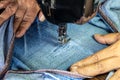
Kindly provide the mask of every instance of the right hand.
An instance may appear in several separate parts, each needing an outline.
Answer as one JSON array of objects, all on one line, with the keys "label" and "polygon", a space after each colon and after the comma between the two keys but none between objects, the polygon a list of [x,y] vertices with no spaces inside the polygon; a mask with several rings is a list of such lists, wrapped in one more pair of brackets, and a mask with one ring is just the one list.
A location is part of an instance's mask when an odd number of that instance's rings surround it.
[{"label": "right hand", "polygon": [[96,40],[97,41],[100,43],[105,44],[109,44],[110,46],[104,49],[99,51],[92,55],[82,60],[77,62],[71,66],[71,72],[77,73],[87,76],[91,76],[91,77],[101,74],[114,70],[116,70],[115,74],[108,80],[120,80],[120,33],[109,33],[111,34],[103,35],[96,34],[94,37]]}]

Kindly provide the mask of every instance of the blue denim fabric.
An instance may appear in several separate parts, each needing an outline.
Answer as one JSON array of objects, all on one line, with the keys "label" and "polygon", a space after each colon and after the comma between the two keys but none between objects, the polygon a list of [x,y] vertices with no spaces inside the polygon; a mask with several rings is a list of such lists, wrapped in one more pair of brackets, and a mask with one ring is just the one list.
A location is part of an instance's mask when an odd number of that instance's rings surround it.
[{"label": "blue denim fabric", "polygon": [[106,2],[102,5],[101,9],[102,11],[106,16],[112,23],[116,28],[120,33],[120,26],[119,28],[120,24],[120,4],[119,6],[120,0],[106,0]]},{"label": "blue denim fabric", "polygon": [[9,20],[8,20],[3,24],[2,25],[1,27],[0,25],[0,73],[2,71],[5,65],[5,55],[7,55],[8,50],[10,45],[9,45],[11,41],[12,35],[13,37],[12,31],[13,33],[13,27],[12,29],[13,23],[13,17]]},{"label": "blue denim fabric", "polygon": [[[74,63],[106,47],[108,46],[100,44],[93,39],[93,35],[97,33],[102,34],[106,34],[112,32],[112,31],[108,25],[103,19],[100,15],[98,15],[92,19],[87,23],[83,25],[79,25],[70,23],[66,24],[68,25],[68,34],[71,39],[67,44],[62,45],[58,43],[57,38],[58,37],[57,30],[58,26],[52,24],[47,21],[43,22],[40,22],[37,18],[35,21],[27,32],[22,38],[18,39],[16,39],[15,44],[14,50],[14,54],[12,59],[11,70],[29,70],[48,69],[55,69],[66,70]],[[106,2],[101,8],[106,15],[114,24],[117,28],[119,30],[120,30],[119,23],[119,0],[107,0],[107,4]],[[23,74],[17,74],[9,73],[6,75],[6,79],[10,80],[10,76],[12,79],[13,80],[20,80],[22,75],[23,78],[24,76],[27,78],[31,77],[35,79],[36,74],[31,74],[27,75]],[[1,53],[0,56],[1,57],[0,60],[1,61],[0,65],[4,65],[3,60],[4,62],[3,53]],[[69,76],[57,75],[57,78],[64,78]],[[36,80],[38,79],[38,80],[42,77],[37,77]],[[40,73],[38,76],[39,76],[45,73]],[[0,42],[0,46],[2,46],[2,42]],[[53,73],[52,75],[55,77],[56,77]],[[67,80],[68,79],[69,80],[69,78],[65,79]],[[4,36],[1,34],[0,34],[0,35]],[[0,40],[0,41],[4,41],[2,40]],[[18,79],[17,77],[18,75]]]},{"label": "blue denim fabric", "polygon": [[[106,47],[108,45],[103,45],[97,42],[93,39],[93,35],[97,33],[102,34],[106,34],[110,32],[112,32],[111,31],[101,19],[98,15],[95,17],[87,23],[83,25],[79,25],[70,23],[68,25],[68,34],[71,39],[67,44],[62,45],[58,43],[57,36],[58,38],[57,30],[58,26],[52,24],[46,21],[44,22],[40,22],[37,18],[35,21],[27,32],[22,38],[18,39],[16,39],[15,43],[13,59],[12,58],[11,70],[29,70],[48,69],[52,69],[67,70],[71,65],[77,61],[78,61]],[[49,79],[50,80],[55,80],[50,78],[57,78],[59,80],[64,80],[62,79],[69,80],[77,80],[77,78],[74,78],[69,76],[65,76],[57,74],[55,75],[51,73],[46,73],[31,73],[27,74],[7,73],[5,77],[5,80],[28,80],[26,79],[33,80],[44,80]],[[78,80],[82,80],[82,78],[78,78]],[[48,79],[48,76],[49,75],[44,75],[46,74],[50,74]]]},{"label": "blue denim fabric", "polygon": [[75,78],[67,76],[57,74],[42,72],[44,73],[37,72],[36,73],[26,74],[15,73],[14,75],[14,73],[10,73],[5,76],[4,80],[84,80],[81,78]]},{"label": "blue denim fabric", "polygon": [[29,70],[48,69],[58,69],[67,70],[71,65],[77,61],[78,61],[106,47],[106,45],[103,45],[98,43],[94,40],[92,36],[96,33],[103,34],[105,34],[109,32],[109,28],[105,25],[104,24],[99,17],[94,17],[96,18],[92,19],[90,23],[87,23],[83,25],[72,24],[68,24],[68,34],[71,39],[68,43],[63,45],[59,44],[57,38],[58,38],[57,29],[58,27],[55,25],[51,24],[48,22],[47,21],[43,22],[42,23],[37,20],[35,21],[27,32],[22,38],[18,39],[16,39],[15,43],[13,60],[12,63],[12,69],[14,70],[18,69]]},{"label": "blue denim fabric", "polygon": [[[119,6],[120,0],[104,0],[107,1],[103,4],[102,5],[100,8],[101,10],[104,14],[111,22],[118,31],[119,33],[120,31],[120,4]],[[106,80],[110,80],[108,79],[112,76],[110,75],[115,73],[114,72],[113,70],[112,73],[111,71]]]}]

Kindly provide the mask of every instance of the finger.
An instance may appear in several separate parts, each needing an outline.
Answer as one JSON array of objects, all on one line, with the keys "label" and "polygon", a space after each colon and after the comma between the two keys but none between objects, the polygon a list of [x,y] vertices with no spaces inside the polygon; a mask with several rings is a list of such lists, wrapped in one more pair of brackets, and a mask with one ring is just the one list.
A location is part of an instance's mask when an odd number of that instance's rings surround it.
[{"label": "finger", "polygon": [[0,0],[0,9],[5,8],[7,7],[12,0]]},{"label": "finger", "polygon": [[117,42],[110,46],[102,50],[101,50],[94,54],[82,60],[77,62],[71,66],[70,70],[73,71],[77,69],[77,67],[84,67],[84,66],[92,64],[100,61],[108,58],[116,56],[120,56],[120,54],[118,53],[120,53],[119,49],[120,45],[120,40],[117,41]]},{"label": "finger", "polygon": [[90,77],[94,76],[108,72],[112,70],[117,69],[120,67],[119,60],[120,60],[119,57],[112,57],[107,59],[106,59],[96,63],[88,65],[84,67],[79,67],[76,69],[76,73],[77,72],[80,74],[87,76],[92,76]]},{"label": "finger", "polygon": [[23,18],[26,11],[26,8],[25,8],[21,6],[19,6],[15,14],[14,25],[14,32],[15,34],[17,30],[20,25],[20,23],[21,23]]},{"label": "finger", "polygon": [[16,3],[11,3],[11,4],[7,6],[7,7],[0,15],[0,25],[9,18],[16,12],[17,7]]},{"label": "finger", "polygon": [[112,44],[120,39],[120,33],[109,33],[111,34],[103,35],[98,34],[94,35],[94,37],[99,43],[106,44]]},{"label": "finger", "polygon": [[39,19],[41,22],[45,21],[45,17],[42,11],[40,11],[39,14]]},{"label": "finger", "polygon": [[120,80],[120,70],[119,68],[109,80]]},{"label": "finger", "polygon": [[17,38],[18,36],[18,38],[23,36],[28,28],[29,28],[32,23],[36,17],[40,9],[39,10],[39,6],[31,8],[30,9],[28,8],[21,23],[17,31],[16,36]]},{"label": "finger", "polygon": [[[110,46],[102,50],[101,50],[94,54],[80,61],[79,61],[72,65],[70,69],[73,70],[75,70],[78,66],[81,67],[91,64],[95,63],[104,59],[109,58],[115,56],[114,52],[115,51],[111,49],[115,49],[110,47],[114,47],[114,45],[117,45],[115,44],[113,45]],[[109,54],[106,53],[110,52],[109,53]]]}]

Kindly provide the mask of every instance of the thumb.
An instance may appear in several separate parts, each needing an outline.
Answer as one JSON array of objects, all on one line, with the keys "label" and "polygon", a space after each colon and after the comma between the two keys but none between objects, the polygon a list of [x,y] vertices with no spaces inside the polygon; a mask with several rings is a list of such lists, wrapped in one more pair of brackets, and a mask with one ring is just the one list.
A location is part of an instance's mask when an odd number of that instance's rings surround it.
[{"label": "thumb", "polygon": [[109,34],[103,35],[99,34],[95,34],[94,37],[96,41],[102,44],[112,44],[119,40],[120,38],[120,33],[111,33]]}]

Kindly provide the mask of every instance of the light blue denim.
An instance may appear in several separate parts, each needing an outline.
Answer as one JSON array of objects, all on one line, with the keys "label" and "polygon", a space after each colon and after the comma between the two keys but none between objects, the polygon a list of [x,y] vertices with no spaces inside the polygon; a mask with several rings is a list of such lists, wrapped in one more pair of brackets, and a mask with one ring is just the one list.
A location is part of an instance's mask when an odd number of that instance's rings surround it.
[{"label": "light blue denim", "polygon": [[105,0],[106,2],[102,5],[101,9],[102,11],[106,16],[112,23],[120,33],[120,3],[119,5],[120,1],[120,0]]},{"label": "light blue denim", "polygon": [[[102,34],[106,34],[110,31],[108,27],[102,22],[99,22],[100,19],[98,18],[100,17],[96,17],[90,22],[94,21],[98,22],[97,23],[93,25],[92,23],[87,23],[83,25],[70,24],[66,25],[68,26],[68,35],[71,39],[68,43],[63,45],[59,44],[57,38],[58,40],[57,26],[49,23],[49,22],[46,21],[41,23],[37,20],[35,21],[27,32],[22,38],[18,39],[16,39],[15,43],[13,60],[12,69],[34,70],[43,69],[58,69],[67,70],[71,65],[77,61],[78,61],[106,47],[106,45],[103,45],[98,43],[93,39],[93,35],[97,33]],[[98,24],[99,23],[99,26],[97,26]]]},{"label": "light blue denim", "polygon": [[[32,70],[47,69],[51,69],[68,70],[71,65],[77,61],[78,61],[100,50],[106,47],[108,45],[104,45],[99,43],[94,40],[93,35],[97,33],[102,34],[106,34],[110,32],[112,32],[111,31],[100,18],[98,14],[97,16],[87,23],[83,25],[72,24],[72,23],[67,24],[68,28],[68,34],[71,39],[68,43],[63,45],[59,44],[57,39],[58,37],[57,30],[58,26],[52,24],[46,21],[44,22],[40,22],[37,18],[35,21],[27,32],[22,38],[18,39],[16,39],[15,43],[13,59],[12,60],[11,70]],[[28,78],[28,80],[38,79],[38,80],[41,79],[40,75],[44,73],[42,73],[37,75],[33,74],[24,74],[8,73],[5,78],[5,80],[27,80],[26,78]],[[59,77],[57,73],[57,78],[61,78],[65,78],[65,80],[75,80],[76,78],[60,75]],[[81,79],[83,78],[79,78],[79,80]],[[51,79],[49,80],[53,80],[55,79]],[[51,74],[51,75],[55,76],[52,74]],[[61,80],[63,79],[59,79]],[[40,77],[37,77],[38,76]]]},{"label": "light blue denim", "polygon": [[49,70],[51,69],[47,70],[49,69],[45,70],[41,69],[43,70],[31,71],[23,71],[25,72],[17,71],[18,72],[14,71],[9,71],[8,74],[5,75],[4,80],[17,80],[15,79],[20,80],[83,80],[82,76],[71,73],[66,71],[56,70]]},{"label": "light blue denim", "polygon": [[[35,21],[31,26],[30,28],[22,38],[18,39],[15,40],[14,53],[11,65],[11,70],[32,70],[47,69],[51,69],[68,70],[71,65],[76,62],[108,46],[99,43],[94,40],[93,35],[97,33],[102,34],[106,34],[110,32],[112,32],[111,31],[102,20],[99,16],[98,14],[96,17],[95,17],[87,23],[82,25],[73,24],[71,23],[67,24],[68,28],[68,34],[71,39],[67,44],[62,44],[64,45],[59,44],[57,39],[58,37],[57,31],[58,27],[58,26],[52,24],[47,21],[43,22],[40,22],[37,18]],[[5,77],[5,80],[38,80],[42,80],[40,76],[44,73],[37,74],[39,73],[31,74],[32,73],[27,74],[23,73],[23,74],[12,73],[8,73]],[[59,80],[63,80],[60,78],[65,78],[65,80],[75,80],[76,78],[69,76],[65,76],[57,74],[56,74],[58,79],[59,78],[61,79]],[[48,73],[55,77],[56,77],[56,76],[51,73]],[[42,77],[47,77],[47,75],[45,75]],[[80,80],[80,79],[82,80],[82,78],[77,78]],[[49,80],[53,80],[55,79],[51,79]]]},{"label": "light blue denim", "polygon": [[[101,10],[107,18],[109,20],[110,20],[113,25],[117,30],[119,33],[120,31],[120,4],[119,6],[120,0],[104,0],[107,1],[103,4],[102,5],[100,8]],[[112,70],[106,79],[106,80],[110,80],[108,79],[114,74],[114,70],[113,72]],[[104,21],[105,21],[105,20],[104,19]]]},{"label": "light blue denim", "polygon": [[12,18],[8,20],[3,24],[2,25],[1,27],[0,25],[0,73],[2,71],[5,65],[4,62],[5,64],[5,57],[8,52],[9,46],[10,48],[10,44],[13,34],[13,16]]},{"label": "light blue denim", "polygon": [[[76,62],[108,46],[99,43],[94,40],[93,35],[97,33],[101,34],[105,34],[110,33],[113,31],[105,20],[103,20],[102,16],[98,13],[96,16],[87,23],[82,25],[72,24],[74,23],[69,23],[67,24],[68,28],[67,33],[68,31],[68,35],[71,39],[68,43],[63,45],[59,44],[57,39],[58,37],[57,31],[58,27],[58,26],[52,24],[47,21],[41,22],[37,19],[34,22],[31,26],[30,28],[22,38],[18,39],[15,40],[15,44],[13,56],[11,65],[10,69],[13,70],[32,70],[47,69],[51,69],[68,70],[71,65]],[[120,18],[119,16],[120,12],[119,0],[106,0],[107,2],[101,7],[104,13],[113,23],[117,28],[119,32],[120,29],[119,24]],[[34,80],[35,78],[34,76],[37,76],[36,79],[40,80],[41,78],[42,77],[37,77],[39,76],[43,74],[43,73],[38,74],[40,75],[30,74],[30,76],[26,74],[9,73],[7,74],[6,75],[5,80],[28,80],[26,78],[28,78],[31,76],[30,80]],[[58,79],[59,78],[63,77],[63,75],[58,76],[60,77],[57,76]],[[68,80],[73,79],[72,77],[65,79]],[[0,58],[2,63],[5,60],[1,58]],[[0,53],[1,57],[3,56],[3,53]],[[22,77],[25,77],[24,79],[19,78],[22,76]],[[1,65],[3,65],[3,63],[0,64]],[[18,79],[17,77],[18,75]],[[52,74],[55,77],[54,75]]]},{"label": "light blue denim", "polygon": [[16,74],[9,73],[9,75],[5,75],[7,76],[3,79],[8,80],[83,80],[79,78],[74,78],[67,76],[62,75],[58,75],[50,73],[46,73],[44,72],[42,73],[38,73],[24,74],[26,75],[22,74],[20,74],[14,73]]}]

